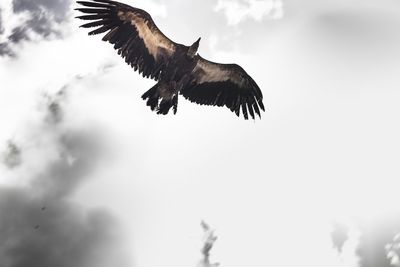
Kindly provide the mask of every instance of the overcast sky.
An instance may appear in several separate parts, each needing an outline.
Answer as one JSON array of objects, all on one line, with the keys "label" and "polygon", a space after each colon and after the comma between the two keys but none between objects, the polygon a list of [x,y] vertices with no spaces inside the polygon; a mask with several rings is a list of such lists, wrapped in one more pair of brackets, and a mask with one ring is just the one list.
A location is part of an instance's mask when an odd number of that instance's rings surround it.
[{"label": "overcast sky", "polygon": [[76,4],[67,0],[3,0],[0,4],[0,114],[0,265],[6,267],[57,266],[93,267],[119,266],[126,267],[195,266],[200,258],[202,232],[199,222],[203,219],[216,229],[218,239],[212,252],[212,259],[228,267],[251,266],[313,266],[379,267],[400,266],[397,256],[400,228],[398,201],[400,147],[399,106],[400,100],[400,2],[393,0],[208,0],[198,1],[176,0],[126,0],[127,4],[148,10],[163,33],[177,42],[189,44],[202,37],[198,53],[215,62],[238,63],[253,77],[263,91],[266,110],[261,120],[248,121],[238,118],[227,109],[194,105],[180,97],[177,115],[160,116],[150,111],[140,96],[154,84],[133,71],[100,36],[90,37],[74,18]]}]

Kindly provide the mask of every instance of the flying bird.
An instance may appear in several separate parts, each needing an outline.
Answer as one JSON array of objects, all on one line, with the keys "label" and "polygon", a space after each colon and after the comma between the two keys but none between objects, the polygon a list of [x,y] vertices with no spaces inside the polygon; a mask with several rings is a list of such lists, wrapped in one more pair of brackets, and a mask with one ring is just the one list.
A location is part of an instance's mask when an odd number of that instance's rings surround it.
[{"label": "flying bird", "polygon": [[241,112],[246,120],[250,117],[254,119],[256,114],[261,118],[260,110],[264,111],[262,92],[254,80],[247,74],[243,68],[236,64],[221,64],[212,62],[201,57],[197,52],[201,38],[189,46],[177,43],[171,40],[160,31],[149,14],[145,11],[119,2],[108,0],[93,0],[91,1],[77,1],[83,8],[75,9],[85,14],[76,18],[88,21],[80,27],[87,28],[95,28],[88,33],[89,35],[104,34],[102,40],[111,43],[125,62],[145,77],[153,79],[158,82],[153,87],[142,95],[143,100],[147,100],[147,105],[159,114],[167,114],[171,108],[176,115],[178,102],[178,94],[193,102],[201,105],[226,106],[239,117]]}]

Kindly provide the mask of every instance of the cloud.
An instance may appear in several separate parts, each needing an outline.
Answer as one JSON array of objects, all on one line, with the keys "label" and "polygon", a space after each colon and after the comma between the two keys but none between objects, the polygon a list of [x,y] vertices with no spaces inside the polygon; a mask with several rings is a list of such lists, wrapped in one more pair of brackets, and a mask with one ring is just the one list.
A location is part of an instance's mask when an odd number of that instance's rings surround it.
[{"label": "cloud", "polygon": [[28,0],[13,0],[12,5],[13,10],[15,13],[28,12],[37,15],[41,15],[45,16],[49,20],[59,23],[64,21],[68,18],[68,14],[71,1],[69,0],[38,0],[34,1]]},{"label": "cloud", "polygon": [[5,151],[2,156],[2,162],[7,168],[12,169],[19,166],[20,165],[22,160],[21,157],[21,149],[11,140],[7,142],[7,143]]},{"label": "cloud", "polygon": [[381,8],[371,8],[366,6],[362,7],[354,7],[338,8],[323,12],[317,16],[314,22],[315,26],[319,27],[319,35],[326,37],[331,37],[330,40],[334,38],[344,40],[348,46],[353,47],[353,45],[361,45],[374,48],[381,48],[377,45],[382,45],[387,42],[396,40],[399,41],[398,35],[395,30],[400,23],[397,13]]},{"label": "cloud", "polygon": [[400,231],[400,217],[398,213],[394,213],[390,216],[385,216],[376,220],[372,220],[367,223],[365,223],[360,226],[361,236],[358,248],[357,253],[360,258],[360,267],[388,267],[395,266],[390,263],[393,259],[394,253],[398,253],[398,250],[396,251],[398,240],[398,234]]},{"label": "cloud", "polygon": [[343,68],[349,65],[348,62],[358,64],[357,68],[362,68],[369,65],[382,67],[387,68],[389,62],[398,62],[399,53],[397,53],[397,48],[400,44],[400,36],[396,30],[400,25],[399,13],[395,4],[384,1],[380,4],[371,2],[362,4],[352,1],[345,3],[340,1],[309,11],[304,18],[308,21],[304,24],[306,31],[305,36],[309,43],[308,45],[318,57],[322,56],[327,57],[330,63],[344,64]]},{"label": "cloud", "polygon": [[2,10],[0,7],[0,35],[3,34],[4,30],[2,18]]},{"label": "cloud", "polygon": [[46,208],[42,210],[45,201],[41,198],[32,198],[29,190],[10,188],[0,188],[0,213],[8,215],[0,217],[0,233],[2,240],[0,247],[0,265],[6,267],[21,267],[34,266],[51,267],[56,266],[65,267],[74,266],[78,267],[105,266],[110,262],[107,258],[111,256],[115,260],[113,247],[117,245],[118,235],[114,228],[116,223],[113,217],[105,211],[97,210],[86,211],[66,201],[58,199],[46,204]]},{"label": "cloud", "polygon": [[334,248],[338,250],[339,253],[341,253],[344,245],[345,243],[349,238],[349,230],[347,226],[343,224],[337,223],[335,223],[333,229],[333,230],[331,233],[331,237]]},{"label": "cloud", "polygon": [[228,20],[228,25],[236,25],[247,19],[253,19],[259,22],[266,18],[275,19],[279,19],[283,17],[283,13],[282,2],[279,0],[247,0],[243,1],[225,0],[219,0],[215,8],[215,12],[223,12]]},{"label": "cloud", "polygon": [[385,250],[387,254],[388,259],[390,259],[390,262],[392,266],[399,267],[400,265],[400,233],[398,233],[393,237],[392,241],[385,246]]},{"label": "cloud", "polygon": [[19,26],[15,28],[12,31],[11,35],[8,36],[8,40],[12,43],[18,44],[19,43],[24,40],[30,40],[28,33],[28,31],[26,28]]},{"label": "cloud", "polygon": [[44,95],[46,109],[47,111],[46,121],[53,124],[56,124],[61,123],[64,117],[63,103],[66,99],[66,92],[69,86],[68,85],[64,85],[57,93],[52,95],[48,94]]},{"label": "cloud", "polygon": [[[8,43],[4,42],[0,42],[0,56],[4,56],[5,55],[9,56],[13,56],[13,54],[11,50],[8,45]],[[2,13],[3,11],[0,7],[0,38],[4,31],[5,31],[3,23],[3,17]]]},{"label": "cloud", "polygon": [[[14,0],[12,3],[12,9],[15,14],[19,14],[24,13],[27,17],[26,21],[19,26],[13,29],[13,35],[16,31],[20,37],[16,40],[29,39],[32,37],[29,35],[33,33],[46,38],[52,35],[60,35],[59,25],[68,20],[70,0],[57,0],[53,1],[41,0],[37,1],[23,0]],[[10,42],[16,42],[12,38]]]},{"label": "cloud", "polygon": [[15,54],[10,48],[8,44],[9,43],[0,43],[0,56],[5,56],[14,57],[15,55]]},{"label": "cloud", "polygon": [[[66,267],[73,266],[78,267],[127,266],[121,247],[121,233],[118,229],[118,222],[108,211],[100,209],[86,209],[71,202],[70,197],[95,168],[104,153],[101,139],[95,130],[73,129],[66,126],[64,116],[66,101],[67,87],[63,87],[56,95],[46,95],[43,102],[44,113],[42,122],[34,128],[27,129],[33,141],[28,139],[30,146],[21,147],[14,142],[8,142],[3,162],[7,167],[13,169],[16,165],[29,170],[17,172],[28,177],[28,185],[22,186],[0,187],[0,214],[8,214],[0,217],[0,234],[2,241],[0,245],[0,265],[6,267],[23,267],[32,266],[51,267],[55,266]],[[29,161],[45,161],[43,167],[32,171],[31,166],[39,166],[35,164],[29,166]],[[55,154],[42,157],[43,149],[45,154],[52,150]],[[41,144],[44,140],[46,148]]]},{"label": "cloud", "polygon": [[36,1],[26,0],[13,0],[11,4],[10,15],[14,20],[3,27],[0,16],[0,32],[7,32],[6,41],[0,44],[0,55],[15,57],[17,54],[13,45],[22,43],[28,41],[33,41],[45,39],[52,39],[62,38],[65,30],[65,23],[69,22],[71,15],[70,9],[71,1],[69,0],[56,0],[52,1],[48,0],[40,0]]}]

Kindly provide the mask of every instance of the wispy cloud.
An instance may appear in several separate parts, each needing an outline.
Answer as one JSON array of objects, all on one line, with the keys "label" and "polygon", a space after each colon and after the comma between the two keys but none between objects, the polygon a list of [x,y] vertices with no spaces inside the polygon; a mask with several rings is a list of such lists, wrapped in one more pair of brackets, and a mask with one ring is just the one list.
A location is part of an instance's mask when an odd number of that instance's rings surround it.
[{"label": "wispy cloud", "polygon": [[3,7],[4,8],[8,8],[11,17],[18,18],[8,22],[7,24],[1,22],[1,15],[0,18],[0,34],[4,33],[6,34],[5,39],[0,45],[0,55],[15,56],[18,54],[14,45],[29,41],[34,41],[43,39],[62,38],[63,34],[63,30],[64,23],[69,21],[71,16],[70,8],[71,2],[70,0],[57,0],[53,1],[45,0],[32,1],[28,0],[13,0],[11,6]]}]

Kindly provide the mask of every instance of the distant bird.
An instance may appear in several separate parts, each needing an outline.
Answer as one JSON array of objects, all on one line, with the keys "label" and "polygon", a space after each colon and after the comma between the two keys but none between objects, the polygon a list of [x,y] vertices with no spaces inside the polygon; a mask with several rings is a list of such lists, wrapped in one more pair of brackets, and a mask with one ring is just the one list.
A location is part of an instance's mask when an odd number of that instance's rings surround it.
[{"label": "distant bird", "polygon": [[145,77],[154,79],[159,82],[145,93],[142,97],[150,108],[160,114],[167,114],[172,106],[174,115],[177,111],[178,97],[179,93],[192,102],[203,105],[226,106],[239,117],[241,110],[245,119],[249,119],[249,115],[254,119],[256,113],[261,118],[260,109],[264,111],[263,98],[262,93],[255,81],[237,64],[220,64],[209,61],[201,57],[197,52],[201,37],[189,47],[172,41],[163,34],[157,27],[149,14],[143,10],[111,0],[93,0],[91,1],[77,1],[77,3],[86,7],[75,9],[86,14],[76,18],[93,21],[80,26],[84,28],[98,27],[94,30],[90,31],[89,35],[106,33],[102,40],[110,42],[127,63]]},{"label": "distant bird", "polygon": [[40,228],[39,227],[41,226],[37,225],[33,228],[36,230]]},{"label": "distant bird", "polygon": [[40,209],[43,211],[47,210],[46,209],[46,206],[44,206]]}]

